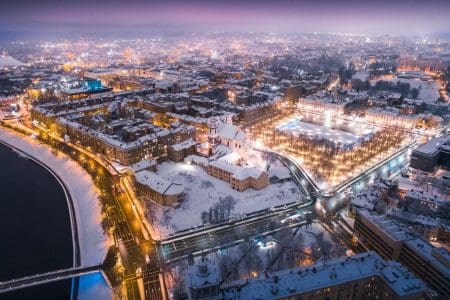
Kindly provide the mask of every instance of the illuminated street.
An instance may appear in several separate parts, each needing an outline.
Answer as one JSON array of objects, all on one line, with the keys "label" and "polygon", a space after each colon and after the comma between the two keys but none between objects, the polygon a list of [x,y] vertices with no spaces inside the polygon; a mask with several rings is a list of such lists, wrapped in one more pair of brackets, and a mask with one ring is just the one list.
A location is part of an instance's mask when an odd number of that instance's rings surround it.
[{"label": "illuminated street", "polygon": [[325,299],[450,299],[450,278],[450,73],[449,4],[445,1],[311,1],[228,1],[172,0],[89,1],[17,0],[3,3],[0,12],[0,180],[3,202],[0,217],[4,247],[0,247],[0,299],[149,299],[154,300]]}]

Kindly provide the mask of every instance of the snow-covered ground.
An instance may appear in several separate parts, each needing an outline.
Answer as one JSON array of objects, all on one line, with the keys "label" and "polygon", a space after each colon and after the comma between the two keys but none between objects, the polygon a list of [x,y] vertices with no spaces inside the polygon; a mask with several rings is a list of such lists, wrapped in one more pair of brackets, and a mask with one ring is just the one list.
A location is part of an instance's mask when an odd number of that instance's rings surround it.
[{"label": "snow-covered ground", "polygon": [[[263,239],[259,239],[253,240],[248,243],[239,244],[232,247],[218,250],[204,255],[204,259],[208,262],[209,266],[217,266],[220,280],[230,281],[231,280],[248,278],[262,274],[262,271],[269,267],[269,272],[288,268],[285,263],[277,264],[273,261],[280,249],[281,245],[276,242],[276,235],[280,239],[279,232],[273,236],[268,236]],[[292,233],[296,233],[297,238],[301,235],[301,243],[298,250],[306,255],[299,255],[299,259],[295,259],[294,267],[301,265],[305,266],[313,264],[314,260],[310,257],[313,247],[317,247],[316,243],[318,238],[333,245],[335,244],[326,230],[320,223],[314,222],[309,225],[291,229]],[[173,288],[176,282],[185,284],[185,289],[194,273],[188,271],[189,266],[186,260],[182,260],[172,267],[165,275],[169,293],[173,292]],[[201,261],[202,257],[194,257],[195,263],[193,267],[195,269]],[[252,253],[243,260],[244,253]],[[249,247],[253,242],[256,248],[250,249]],[[228,274],[228,279],[223,278],[224,274]],[[296,255],[295,251],[286,255]],[[208,270],[212,273],[215,268]],[[278,260],[282,259],[278,256]]]},{"label": "snow-covered ground", "polygon": [[[164,237],[171,233],[182,230],[202,225],[201,215],[203,211],[207,211],[221,199],[227,196],[233,197],[236,201],[232,215],[238,215],[253,212],[299,200],[301,196],[300,192],[294,182],[290,181],[282,183],[271,184],[267,187],[260,190],[248,189],[243,192],[239,192],[231,188],[230,184],[207,174],[207,172],[200,167],[183,163],[165,162],[158,166],[158,174],[174,182],[182,184],[185,188],[185,197],[179,208],[164,208],[153,204],[152,210],[153,222],[158,228],[159,234],[156,238]],[[279,167],[275,169],[278,174],[287,172]]]},{"label": "snow-covered ground", "polygon": [[[349,132],[344,131],[337,129],[330,128],[326,126],[317,125],[312,123],[300,121],[299,119],[292,119],[287,122],[282,124],[277,127],[277,130],[287,132],[296,135],[304,135],[320,139],[326,139],[335,143],[339,143],[344,147],[352,145],[359,142],[362,136]],[[366,128],[362,134],[365,135],[370,134],[373,130]]]},{"label": "snow-covered ground", "polygon": [[[420,90],[419,94],[417,98],[418,100],[422,100],[426,102],[433,102],[437,100],[440,96],[439,91],[439,87],[437,83],[433,81],[423,81],[419,79],[398,78],[394,78],[386,80],[395,83],[399,81],[402,83],[409,83],[411,88],[411,89],[416,88]],[[371,84],[374,85],[378,81],[382,79],[384,80],[383,78],[371,81]]]},{"label": "snow-covered ground", "polygon": [[21,150],[25,153],[41,162],[55,172],[63,181],[66,185],[73,199],[78,228],[81,252],[81,259],[82,265],[90,265],[97,264],[102,262],[106,253],[109,243],[107,239],[104,235],[100,224],[101,216],[101,212],[97,197],[98,195],[91,178],[81,167],[66,156],[62,154],[56,156],[52,153],[50,148],[31,138],[26,138],[12,134],[4,130],[0,130],[0,141],[3,141]]}]

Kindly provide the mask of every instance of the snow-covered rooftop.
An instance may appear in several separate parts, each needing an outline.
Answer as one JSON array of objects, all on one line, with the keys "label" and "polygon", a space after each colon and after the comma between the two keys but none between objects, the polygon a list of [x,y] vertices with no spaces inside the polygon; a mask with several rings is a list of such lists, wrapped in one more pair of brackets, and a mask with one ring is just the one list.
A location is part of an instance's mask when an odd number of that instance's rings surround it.
[{"label": "snow-covered rooftop", "polygon": [[225,123],[220,123],[218,126],[217,131],[217,135],[223,138],[242,141],[245,140],[245,133],[236,126],[231,124]]},{"label": "snow-covered rooftop", "polygon": [[448,279],[450,276],[450,255],[448,251],[443,248],[437,248],[420,238],[415,238],[405,242],[410,248],[414,249],[416,253],[426,260],[430,264],[431,264],[436,268],[438,268],[444,275],[445,273]]},{"label": "snow-covered rooftop", "polygon": [[227,162],[223,160],[218,160],[216,161],[210,162],[209,166],[210,165],[220,169],[225,170],[228,172],[232,173],[232,177],[233,177],[239,180],[243,180],[249,177],[257,179],[258,178],[263,174],[263,171],[258,169],[254,167],[245,167],[232,164]]},{"label": "snow-covered rooftop", "polygon": [[445,144],[450,143],[450,134],[449,134],[439,137],[435,137],[426,143],[420,146],[416,149],[413,152],[425,154],[426,155],[431,156],[438,152],[440,147]]},{"label": "snow-covered rooftop", "polygon": [[379,255],[374,252],[367,252],[306,267],[291,269],[270,274],[264,274],[254,279],[240,280],[225,286],[224,295],[224,299],[267,299],[282,298],[293,296],[327,287],[354,281],[359,279],[376,276],[382,280],[394,291],[399,295],[403,296],[423,292],[428,288],[421,280],[416,278],[404,267],[400,263],[392,261],[385,261]]},{"label": "snow-covered rooftop", "polygon": [[390,219],[383,215],[380,215],[363,210],[359,210],[358,213],[363,216],[377,226],[380,230],[384,232],[394,240],[399,241],[405,240],[412,237],[412,234],[403,227],[396,222]]},{"label": "snow-covered rooftop", "polygon": [[148,169],[155,166],[156,168],[156,164],[157,164],[155,160],[142,160],[129,166],[127,167],[134,173],[136,173],[142,170]]},{"label": "snow-covered rooftop", "polygon": [[180,143],[172,145],[173,150],[178,151],[189,148],[197,144],[196,143],[193,139],[189,139]]},{"label": "snow-covered rooftop", "polygon": [[183,185],[173,182],[167,179],[162,177],[155,173],[145,170],[141,171],[136,173],[135,174],[136,181],[144,185],[148,186],[153,190],[161,194],[166,195],[177,195],[183,193],[184,189]]}]

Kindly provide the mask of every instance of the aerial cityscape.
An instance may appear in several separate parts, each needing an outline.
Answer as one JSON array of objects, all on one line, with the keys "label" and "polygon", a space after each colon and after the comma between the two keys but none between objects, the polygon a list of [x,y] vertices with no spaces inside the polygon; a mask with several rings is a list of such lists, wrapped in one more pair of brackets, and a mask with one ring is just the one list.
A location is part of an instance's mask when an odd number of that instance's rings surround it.
[{"label": "aerial cityscape", "polygon": [[0,4],[0,235],[0,299],[211,299],[216,300],[319,299],[450,299],[450,2],[444,0],[414,1],[325,0],[171,1],[120,0],[38,1],[18,0]]}]

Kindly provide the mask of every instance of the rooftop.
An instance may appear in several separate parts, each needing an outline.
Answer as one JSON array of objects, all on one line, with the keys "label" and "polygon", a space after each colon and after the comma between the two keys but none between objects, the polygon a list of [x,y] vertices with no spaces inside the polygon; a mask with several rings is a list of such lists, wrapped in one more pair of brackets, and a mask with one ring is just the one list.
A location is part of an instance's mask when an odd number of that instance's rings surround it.
[{"label": "rooftop", "polygon": [[310,266],[276,272],[271,274],[267,273],[255,279],[241,280],[230,284],[225,287],[225,299],[269,299],[287,297],[304,293],[326,287],[373,276],[377,276],[383,280],[390,288],[398,294],[403,296],[420,292],[426,290],[426,285],[420,280],[416,278],[404,267],[400,263],[392,261],[385,261],[379,255],[374,252],[367,252],[348,257],[321,263]]},{"label": "rooftop", "polygon": [[398,241],[402,241],[408,239],[413,235],[409,231],[405,230],[405,228],[401,226],[396,222],[390,219],[383,215],[379,215],[365,210],[358,210],[358,214],[362,215],[373,223],[382,231],[389,235],[393,240]]},{"label": "rooftop", "polygon": [[450,278],[450,253],[443,248],[439,248],[435,247],[426,241],[418,237],[413,239],[412,239],[405,242],[409,247],[415,250],[415,252],[424,258],[427,262],[440,270],[444,275],[445,273],[447,278]]},{"label": "rooftop", "polygon": [[146,170],[142,170],[142,171],[135,173],[136,181],[144,185],[148,186],[153,190],[161,194],[166,195],[176,195],[180,194],[184,192],[184,188],[182,184],[175,183],[167,179],[162,177],[155,173]]},{"label": "rooftop", "polygon": [[436,155],[440,148],[440,147],[449,143],[450,143],[450,134],[446,135],[432,138],[431,140],[415,149],[414,152],[430,156]]},{"label": "rooftop", "polygon": [[133,164],[128,167],[133,173],[139,172],[139,171],[147,169],[157,165],[156,161],[154,160],[142,160],[138,162]]}]

